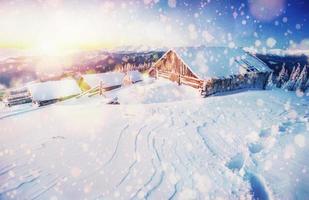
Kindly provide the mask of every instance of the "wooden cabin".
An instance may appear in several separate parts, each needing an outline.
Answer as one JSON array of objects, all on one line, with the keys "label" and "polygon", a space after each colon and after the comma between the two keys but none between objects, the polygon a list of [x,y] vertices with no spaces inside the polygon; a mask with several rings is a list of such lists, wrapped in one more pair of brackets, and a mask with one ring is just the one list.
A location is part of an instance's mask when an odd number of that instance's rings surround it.
[{"label": "wooden cabin", "polygon": [[241,49],[234,49],[223,47],[191,47],[189,48],[182,48],[172,49],[166,52],[152,67],[149,72],[150,76],[167,78],[174,82],[191,86],[200,90],[203,97],[222,92],[244,89],[264,89],[271,71],[266,64],[254,56]]}]

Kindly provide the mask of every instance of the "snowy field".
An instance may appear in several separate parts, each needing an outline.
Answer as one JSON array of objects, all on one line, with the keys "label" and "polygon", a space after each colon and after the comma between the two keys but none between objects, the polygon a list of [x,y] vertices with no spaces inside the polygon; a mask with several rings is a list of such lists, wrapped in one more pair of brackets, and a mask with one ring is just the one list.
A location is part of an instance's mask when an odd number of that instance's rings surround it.
[{"label": "snowy field", "polygon": [[24,109],[6,110],[2,108],[0,120],[0,199],[167,199],[306,199],[309,195],[309,97],[299,97],[294,93],[281,90],[267,91],[250,91],[236,94],[206,98],[200,98],[195,90],[185,86],[180,87],[165,81],[150,81],[118,89],[107,94],[108,97],[117,96],[121,105],[106,105],[103,97],[84,97],[40,108],[31,108],[27,104]]}]

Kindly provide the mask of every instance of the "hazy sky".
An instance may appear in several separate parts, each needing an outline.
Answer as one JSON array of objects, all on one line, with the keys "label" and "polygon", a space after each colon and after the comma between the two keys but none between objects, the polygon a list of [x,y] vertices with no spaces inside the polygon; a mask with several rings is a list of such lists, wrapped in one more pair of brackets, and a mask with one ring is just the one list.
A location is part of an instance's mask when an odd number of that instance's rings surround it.
[{"label": "hazy sky", "polygon": [[305,0],[182,0],[113,0],[108,1],[102,0],[13,0],[0,0],[0,48],[25,48],[50,51],[59,51],[59,49],[75,49],[110,48],[123,45],[174,46],[195,45],[203,44],[210,45],[243,46],[259,48],[288,48],[292,47],[303,48],[309,47],[308,41],[309,35],[309,2]]}]

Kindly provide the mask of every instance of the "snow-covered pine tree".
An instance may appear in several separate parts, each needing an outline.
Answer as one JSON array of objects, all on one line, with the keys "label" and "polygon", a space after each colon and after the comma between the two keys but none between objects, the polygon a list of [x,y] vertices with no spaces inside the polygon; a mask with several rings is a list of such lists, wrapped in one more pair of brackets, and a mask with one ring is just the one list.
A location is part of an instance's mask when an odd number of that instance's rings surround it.
[{"label": "snow-covered pine tree", "polygon": [[300,75],[301,70],[299,62],[297,68],[293,67],[293,70],[290,76],[290,78],[288,82],[284,85],[284,88],[290,91],[294,91],[297,89],[295,88],[296,82],[297,80]]},{"label": "snow-covered pine tree", "polygon": [[301,68],[299,62],[298,65],[295,71],[292,75],[292,80],[295,80],[296,81],[300,75],[301,71]]},{"label": "snow-covered pine tree", "polygon": [[309,66],[305,67],[308,69],[306,69],[307,71],[307,80],[305,84],[304,85],[304,91],[307,91],[309,96]]},{"label": "snow-covered pine tree", "polygon": [[291,79],[296,69],[296,67],[294,66],[291,73],[290,74],[289,80],[290,79]]},{"label": "snow-covered pine tree", "polygon": [[306,89],[306,85],[308,77],[308,69],[306,65],[303,68],[303,69],[300,74],[296,81],[295,88],[296,90],[305,91]]},{"label": "snow-covered pine tree", "polygon": [[145,65],[140,63],[136,69],[136,70],[141,69],[144,67],[144,66]]},{"label": "snow-covered pine tree", "polygon": [[292,77],[296,69],[295,66],[294,66],[292,70],[292,71],[288,77],[288,79],[286,83],[285,83],[281,86],[283,89],[287,89],[289,87],[290,83],[290,82],[292,79]]},{"label": "snow-covered pine tree", "polygon": [[281,70],[276,80],[276,86],[279,88],[283,87],[284,83],[285,85],[286,83],[289,79],[289,77],[287,69],[285,69],[285,65],[283,65]]},{"label": "snow-covered pine tree", "polygon": [[276,79],[273,74],[273,72],[272,72],[269,77],[267,82],[266,89],[271,89],[275,87],[277,83]]}]

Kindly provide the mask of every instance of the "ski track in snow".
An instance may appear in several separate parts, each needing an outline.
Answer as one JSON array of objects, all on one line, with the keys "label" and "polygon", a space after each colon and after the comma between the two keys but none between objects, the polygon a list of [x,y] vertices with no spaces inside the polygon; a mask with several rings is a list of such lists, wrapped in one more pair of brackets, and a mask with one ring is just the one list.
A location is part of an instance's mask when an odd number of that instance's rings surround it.
[{"label": "ski track in snow", "polygon": [[[274,181],[283,174],[268,168],[267,160],[279,154],[283,154],[288,144],[288,137],[293,144],[295,131],[299,134],[308,127],[308,99],[299,99],[276,92],[268,103],[270,91],[255,91],[244,94],[189,101],[148,105],[121,105],[113,107],[104,105],[89,105],[87,110],[79,109],[79,105],[57,105],[34,112],[23,113],[15,120],[13,116],[0,119],[0,125],[13,136],[1,137],[0,150],[0,199],[20,198],[31,199],[44,199],[54,196],[60,199],[84,198],[97,199],[177,199],[182,198],[205,199],[219,197],[226,199],[253,198],[267,199],[273,197],[277,199],[296,197],[289,193],[296,187],[288,187],[286,182],[278,183]],[[57,132],[50,130],[45,131],[44,127],[48,122],[40,117],[48,111],[52,111],[53,120],[65,131]],[[297,160],[289,159],[289,165],[299,169],[306,169],[308,163],[301,158]],[[26,127],[28,117],[41,122],[43,127]],[[259,107],[254,104],[257,98],[263,98],[265,107]],[[27,155],[23,146],[18,144],[27,144],[32,151]],[[73,129],[74,134],[71,133],[72,124],[79,124],[79,129]],[[9,129],[13,121],[20,128]],[[307,182],[309,178],[307,174],[303,174],[302,181]],[[285,102],[290,101],[290,109],[285,109]],[[108,118],[100,119],[105,113],[109,114]],[[307,189],[301,189],[304,194],[309,194]],[[286,162],[279,160],[276,166]],[[292,151],[298,151],[298,147],[293,147]],[[76,116],[71,122],[69,116]],[[85,116],[81,120],[78,116]]]},{"label": "ski track in snow", "polygon": [[104,166],[105,166],[111,163],[112,161],[115,157],[116,156],[120,141],[123,135],[129,126],[130,125],[126,125],[121,131],[118,138],[117,143],[113,152],[110,158],[105,164]]},{"label": "ski track in snow", "polygon": [[[136,164],[137,162],[137,158],[135,158],[134,162],[130,165],[127,171],[127,172],[120,181],[117,185],[118,188],[126,179],[130,174],[132,169]],[[134,146],[134,153],[136,157],[137,153],[137,148],[138,144],[137,146],[138,137],[141,133],[143,129],[144,128],[147,126],[142,126],[144,127],[141,127],[135,137]]]}]

